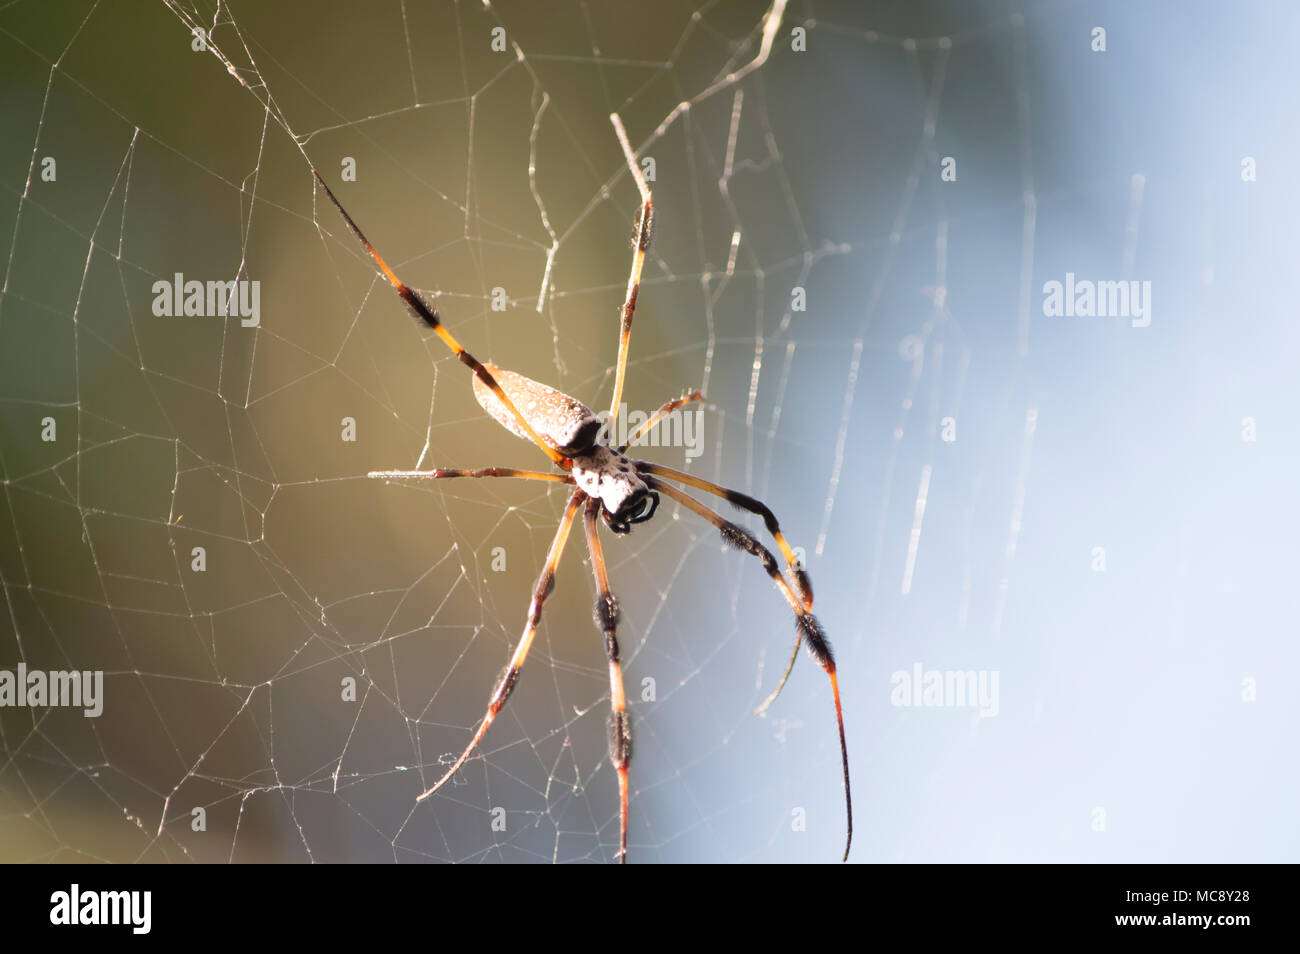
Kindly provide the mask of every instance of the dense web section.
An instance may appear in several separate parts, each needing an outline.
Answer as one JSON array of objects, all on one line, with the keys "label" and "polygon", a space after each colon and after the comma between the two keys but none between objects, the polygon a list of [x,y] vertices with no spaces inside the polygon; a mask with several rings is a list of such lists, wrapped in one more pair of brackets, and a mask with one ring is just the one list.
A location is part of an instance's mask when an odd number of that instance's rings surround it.
[{"label": "dense web section", "polygon": [[[743,490],[770,503],[813,574],[820,616],[840,657],[863,858],[907,855],[870,835],[898,796],[887,673],[955,640],[952,667],[997,666],[1021,632],[1014,613],[1042,390],[1033,370],[1044,209],[1075,201],[1103,206],[1120,223],[1095,244],[1122,275],[1140,265],[1145,178],[1111,167],[1044,183],[1036,172],[1035,29],[1074,5],[965,5],[928,32],[901,10],[807,3],[646,5],[400,2],[366,6],[165,1],[155,5],[0,4],[0,42],[15,97],[6,114],[0,335],[4,336],[0,668],[103,670],[104,714],[40,707],[0,711],[0,826],[5,860],[612,861],[618,844],[618,797],[604,746],[609,693],[580,528],[571,541],[518,692],[454,782],[423,805],[415,801],[466,744],[515,639],[567,493],[557,485],[500,480],[369,479],[368,472],[493,465],[545,469],[548,462],[477,409],[466,369],[409,318],[312,180],[318,169],[400,277],[436,302],[446,324],[471,351],[602,407],[608,402],[637,195],[608,118],[618,112],[649,172],[659,214],[632,336],[627,404],[647,411],[693,387],[704,393],[700,447],[643,447],[643,456]],[[835,860],[844,834],[837,747],[825,678],[804,657],[784,694],[762,717],[750,714],[778,680],[795,628],[759,567],[682,508],[666,504],[655,521],[607,542],[633,717],[630,860]],[[260,281],[260,318],[155,316],[153,284],[180,274],[203,281]],[[965,170],[994,184],[960,198],[940,178],[943,159],[961,143]],[[973,747],[984,721],[963,712],[957,737]]]}]

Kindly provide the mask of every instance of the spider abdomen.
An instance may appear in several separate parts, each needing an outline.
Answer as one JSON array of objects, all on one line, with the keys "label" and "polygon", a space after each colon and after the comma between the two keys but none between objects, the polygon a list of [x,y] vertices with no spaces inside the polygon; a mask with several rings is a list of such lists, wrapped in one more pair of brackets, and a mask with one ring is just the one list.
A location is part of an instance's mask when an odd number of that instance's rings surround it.
[{"label": "spider abdomen", "polygon": [[[516,408],[543,440],[565,455],[572,455],[590,449],[595,443],[602,423],[589,408],[571,396],[519,374],[501,368],[491,363],[485,363],[484,368],[495,380]],[[499,423],[518,437],[532,440],[511,411],[476,375],[473,379],[474,394],[479,404]]]}]

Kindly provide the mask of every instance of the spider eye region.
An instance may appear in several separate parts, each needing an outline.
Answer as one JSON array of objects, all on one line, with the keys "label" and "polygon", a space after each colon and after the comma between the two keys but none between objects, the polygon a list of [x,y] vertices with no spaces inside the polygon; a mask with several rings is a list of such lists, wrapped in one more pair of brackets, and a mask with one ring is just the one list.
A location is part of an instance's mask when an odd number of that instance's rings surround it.
[{"label": "spider eye region", "polygon": [[597,445],[586,453],[573,457],[571,473],[578,487],[590,496],[601,501],[605,520],[616,532],[626,532],[632,524],[646,521],[654,512],[658,495],[651,492],[630,461],[623,455],[605,445]]}]

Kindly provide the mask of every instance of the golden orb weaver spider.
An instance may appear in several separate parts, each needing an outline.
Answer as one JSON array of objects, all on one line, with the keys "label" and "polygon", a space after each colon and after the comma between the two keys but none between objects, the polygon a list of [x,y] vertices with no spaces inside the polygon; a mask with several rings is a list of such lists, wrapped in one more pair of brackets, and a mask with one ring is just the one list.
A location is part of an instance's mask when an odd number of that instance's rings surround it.
[{"label": "golden orb weaver spider", "polygon": [[[796,615],[796,645],[778,685],[755,713],[766,710],[786,684],[802,642],[830,679],[839,735],[847,820],[846,843],[842,860],[847,860],[852,841],[852,806],[848,758],[836,668],[831,647],[812,611],[813,597],[810,578],[786,540],[772,511],[761,501],[681,471],[625,456],[629,446],[671,412],[702,397],[698,390],[666,403],[617,448],[609,445],[599,418],[577,399],[518,374],[477,361],[442,324],[438,312],[398,278],[373,247],[317,171],[315,178],[348,226],[415,317],[429,327],[472,372],[475,397],[487,413],[515,435],[533,442],[562,472],[556,473],[493,467],[468,470],[376,471],[367,476],[379,478],[422,477],[431,479],[505,477],[574,484],[532,596],[523,632],[492,692],[484,718],[466,748],[441,778],[416,799],[421,802],[437,792],[466,762],[513,692],[537,630],[545,601],[554,587],[555,573],[579,508],[584,508],[584,528],[598,594],[592,615],[605,641],[610,684],[609,758],[617,774],[620,796],[620,863],[626,863],[631,727],[624,690],[617,630],[621,610],[610,586],[596,518],[600,517],[614,534],[625,534],[654,515],[662,493],[716,526],[726,544],[757,557]],[[617,414],[625,381],[630,335],[645,257],[652,237],[654,213],[652,197],[617,113],[610,118],[642,199],[635,230],[633,262],[622,312],[619,347],[611,415]],[[761,517],[781,552],[795,585],[786,579],[772,553],[749,532],[670,484],[670,480],[707,492]]]}]

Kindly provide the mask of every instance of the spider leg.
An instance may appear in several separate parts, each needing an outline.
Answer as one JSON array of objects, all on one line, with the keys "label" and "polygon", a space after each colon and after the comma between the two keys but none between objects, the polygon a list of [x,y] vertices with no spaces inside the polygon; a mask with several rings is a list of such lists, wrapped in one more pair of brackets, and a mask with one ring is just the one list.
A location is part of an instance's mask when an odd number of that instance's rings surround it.
[{"label": "spider leg", "polygon": [[[771,510],[759,500],[702,479],[691,474],[648,462],[637,461],[635,465],[640,472],[670,478],[721,497],[736,506],[762,517],[768,530],[776,541],[795,581],[805,608],[810,611],[813,606],[813,592],[809,574],[799,563],[781,531],[777,519]],[[787,682],[797,659],[802,637],[797,633],[795,643],[782,676],[774,690],[753,712],[757,715],[765,711],[779,696]]]},{"label": "spider leg", "polygon": [[503,707],[518,681],[519,675],[533,641],[545,601],[554,588],[555,573],[569,535],[577,510],[587,495],[576,489],[570,496],[550,547],[546,561],[535,587],[524,629],[507,666],[499,678],[492,692],[484,718],[467,747],[447,772],[432,786],[418,796],[417,802],[422,801],[437,792],[464,764]]},{"label": "spider leg", "polygon": [[620,453],[624,453],[642,436],[647,433],[657,424],[670,413],[685,405],[694,401],[702,400],[702,394],[697,390],[693,390],[681,397],[668,402],[663,405],[648,419],[637,428],[618,449]]},{"label": "spider leg", "polygon": [[567,458],[558,451],[545,443],[507,395],[489,371],[463,347],[442,323],[436,310],[428,305],[419,294],[404,284],[383,260],[341,204],[319,173],[313,170],[316,179],[352,231],[416,318],[431,327],[447,346],[479,379],[515,417],[528,437],[558,466],[567,470],[569,465]]},{"label": "spider leg", "polygon": [[758,558],[789,604],[796,617],[798,637],[805,642],[810,653],[827,674],[830,680],[838,727],[845,792],[847,827],[846,845],[842,861],[847,859],[852,839],[852,805],[847,750],[836,668],[830,644],[815,617],[808,611],[780,572],[776,559],[749,531],[727,520],[689,495],[654,477],[646,476],[647,483],[694,512],[718,528],[725,542]]},{"label": "spider leg", "polygon": [[753,710],[752,715],[760,715],[775,702],[789,679],[797,659],[802,640],[801,635],[797,633],[795,642],[790,656],[780,679],[775,688],[763,702]]},{"label": "spider leg", "polygon": [[588,501],[585,512],[585,531],[598,593],[594,606],[593,615],[596,627],[603,633],[609,668],[611,711],[609,725],[609,751],[610,761],[617,773],[620,795],[620,848],[617,856],[620,863],[626,863],[627,851],[628,789],[628,768],[631,752],[631,732],[630,717],[627,711],[619,645],[616,634],[620,614],[619,603],[610,588],[605,560],[598,534],[598,517],[602,502],[593,498]]},{"label": "spider leg", "polygon": [[386,471],[372,471],[367,474],[368,478],[385,479],[417,478],[440,479],[463,477],[479,478],[496,477],[510,477],[573,484],[575,479],[568,475],[509,468],[490,467],[475,469],[452,469],[440,468],[427,471],[398,470]]},{"label": "spider leg", "polygon": [[781,531],[779,524],[773,512],[761,501],[737,491],[715,484],[691,474],[653,463],[636,460],[635,465],[638,471],[672,479],[725,499],[733,505],[762,517],[767,529],[775,540],[797,585],[805,609],[811,610],[813,605],[813,595],[810,577],[806,570],[802,567]]},{"label": "spider leg", "polygon": [[615,113],[610,116],[629,168],[635,180],[643,204],[637,221],[634,253],[621,320],[619,352],[614,391],[610,409],[610,418],[617,414],[624,387],[632,321],[635,312],[645,257],[651,241],[654,216],[651,194],[631,147],[619,115]]}]

